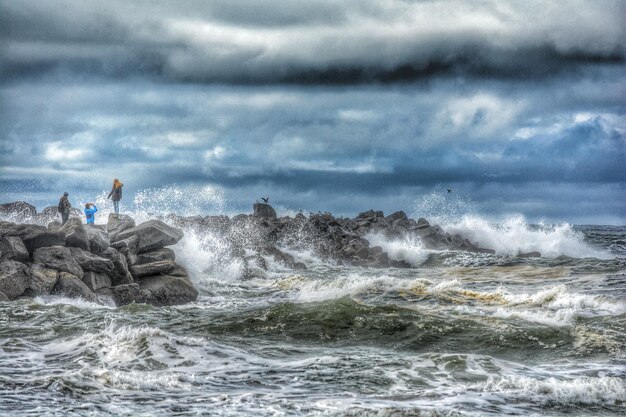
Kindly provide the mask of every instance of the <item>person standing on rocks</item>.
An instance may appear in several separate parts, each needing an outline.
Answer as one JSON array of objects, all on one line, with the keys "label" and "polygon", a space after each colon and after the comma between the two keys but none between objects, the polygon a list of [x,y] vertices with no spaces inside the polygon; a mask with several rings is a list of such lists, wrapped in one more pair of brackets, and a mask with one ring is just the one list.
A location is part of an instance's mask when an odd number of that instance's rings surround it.
[{"label": "person standing on rocks", "polygon": [[68,221],[70,213],[71,204],[69,201],[68,196],[68,192],[64,192],[63,196],[60,199],[58,206],[58,212],[61,213],[62,220],[62,224],[64,224]]},{"label": "person standing on rocks", "polygon": [[95,214],[98,210],[96,206],[92,203],[87,203],[86,202],[84,211],[86,218],[86,223],[89,224],[94,224],[95,220]]},{"label": "person standing on rocks", "polygon": [[123,183],[120,182],[116,177],[113,181],[113,185],[112,189],[108,195],[107,198],[111,198],[113,201],[115,214],[117,218],[118,214],[119,216],[119,201],[121,200],[122,196],[122,191]]}]

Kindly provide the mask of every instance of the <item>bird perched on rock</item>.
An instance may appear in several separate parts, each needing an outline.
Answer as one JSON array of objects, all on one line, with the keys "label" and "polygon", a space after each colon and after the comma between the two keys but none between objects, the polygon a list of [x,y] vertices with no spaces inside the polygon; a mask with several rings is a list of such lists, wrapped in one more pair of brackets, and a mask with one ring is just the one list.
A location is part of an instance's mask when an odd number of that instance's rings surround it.
[{"label": "bird perched on rock", "polygon": [[261,197],[261,199],[266,205],[269,201],[269,197]]}]

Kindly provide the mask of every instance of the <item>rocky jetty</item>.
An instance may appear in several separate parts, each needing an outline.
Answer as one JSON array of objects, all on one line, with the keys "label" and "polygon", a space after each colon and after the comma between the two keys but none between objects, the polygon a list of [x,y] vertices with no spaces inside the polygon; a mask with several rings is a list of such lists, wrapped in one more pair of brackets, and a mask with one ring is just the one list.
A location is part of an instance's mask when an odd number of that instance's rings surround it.
[{"label": "rocky jetty", "polygon": [[[330,263],[379,268],[411,268],[406,261],[391,258],[382,246],[372,245],[367,237],[379,236],[387,240],[419,240],[428,249],[495,253],[459,235],[453,235],[421,218],[411,219],[401,210],[386,216],[382,211],[370,210],[359,214],[354,218],[334,217],[331,213],[298,214],[293,217],[278,217],[271,205],[255,203],[252,215],[242,214],[234,216],[180,216],[172,214],[137,225],[132,217],[110,215],[106,225],[84,225],[78,216],[72,218],[62,227],[48,207],[38,214],[33,206],[21,201],[0,205],[0,217],[12,220],[0,222],[0,300],[51,294],[61,294],[90,300],[105,296],[112,297],[118,306],[133,302],[160,305],[180,304],[195,300],[198,294],[191,282],[184,267],[176,263],[175,253],[167,247],[176,244],[183,236],[183,230],[218,238],[225,248],[224,261],[239,260],[243,268],[243,278],[263,277],[269,262],[275,262],[293,270],[303,270],[307,267],[288,253],[283,248],[308,251]],[[534,252],[517,255],[522,258],[542,255]],[[29,225],[16,222],[27,221]]]},{"label": "rocky jetty", "polygon": [[[23,297],[45,296],[51,294],[94,301],[107,298],[111,299],[119,306],[134,302],[151,304],[159,306],[181,304],[196,300],[198,293],[191,282],[184,268],[176,263],[174,252],[166,247],[176,243],[184,236],[181,231],[158,220],[153,220],[137,225],[130,216],[121,215],[116,217],[110,214],[107,225],[85,225],[77,218],[71,218],[63,227],[57,222],[52,222],[46,227],[35,224],[22,224],[4,221],[0,221],[0,300],[13,300]],[[13,203],[1,206],[10,216],[35,218],[39,215],[29,205]]]},{"label": "rocky jetty", "polygon": [[239,214],[231,218],[224,216],[188,217],[173,215],[166,216],[165,220],[169,223],[185,229],[192,229],[200,233],[209,232],[226,240],[231,248],[230,256],[241,258],[246,270],[245,275],[255,276],[255,271],[266,269],[265,259],[269,257],[291,269],[306,269],[305,265],[295,261],[292,256],[277,248],[282,247],[308,250],[327,261],[348,265],[384,268],[388,267],[407,268],[412,266],[404,261],[391,259],[382,247],[371,245],[366,237],[371,234],[378,234],[388,240],[401,239],[419,239],[428,249],[467,251],[485,253],[494,253],[492,249],[483,248],[463,237],[445,232],[439,225],[432,225],[425,219],[413,220],[400,210],[385,217],[384,212],[371,210],[361,213],[354,218],[338,218],[329,213],[310,214],[306,216],[300,213],[293,217],[277,217],[270,205],[257,203],[253,205],[254,212],[250,215]]}]

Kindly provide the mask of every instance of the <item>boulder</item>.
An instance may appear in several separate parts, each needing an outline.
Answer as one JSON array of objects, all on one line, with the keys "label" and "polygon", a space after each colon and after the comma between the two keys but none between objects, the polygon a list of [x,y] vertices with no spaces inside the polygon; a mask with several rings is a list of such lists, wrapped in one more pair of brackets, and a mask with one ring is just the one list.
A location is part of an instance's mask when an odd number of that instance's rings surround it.
[{"label": "boulder", "polygon": [[138,239],[138,245],[137,247],[138,253],[147,252],[177,243],[183,236],[182,231],[170,226],[159,220],[151,220],[134,227],[126,230],[120,233],[115,237],[114,241],[119,241],[136,235]]},{"label": "boulder", "polygon": [[136,226],[134,219],[130,216],[121,214],[116,216],[115,214],[111,213],[108,217],[107,230],[112,241],[120,233],[124,231],[132,228]]},{"label": "boulder", "polygon": [[168,260],[175,261],[175,255],[174,251],[169,248],[162,248],[154,251],[146,252],[138,255],[137,259],[137,263],[141,264],[160,261]]},{"label": "boulder", "polygon": [[110,241],[108,233],[100,228],[96,226],[92,225],[85,225],[85,229],[89,243],[89,247],[91,252],[103,252],[107,250],[110,245]]},{"label": "boulder", "polygon": [[262,203],[257,203],[253,204],[253,210],[254,216],[273,219],[277,218],[277,215],[273,207],[268,204]]},{"label": "boulder", "polygon": [[92,271],[106,274],[111,272],[114,268],[113,261],[111,260],[83,250],[79,248],[73,247],[69,249],[75,260],[80,264],[81,268],[85,271]]},{"label": "boulder", "polygon": [[64,246],[66,237],[64,232],[56,230],[48,230],[43,226],[31,224],[18,224],[13,226],[6,236],[17,236],[21,238],[30,255],[37,249],[42,247],[59,246]]},{"label": "boulder", "polygon": [[130,267],[130,271],[133,277],[136,278],[153,275],[163,274],[167,274],[175,268],[176,264],[171,260],[166,260],[162,261],[159,261],[142,264],[137,264]]},{"label": "boulder", "polygon": [[30,279],[28,272],[28,267],[22,263],[11,260],[0,262],[0,292],[6,295],[8,299],[12,300],[22,295],[29,286]]},{"label": "boulder", "polygon": [[92,271],[86,271],[82,279],[82,281],[90,290],[94,292],[103,288],[108,288],[112,286],[112,282],[110,277],[104,273],[100,273]]},{"label": "boulder", "polygon": [[396,211],[390,215],[386,216],[385,219],[388,223],[391,223],[397,220],[408,220],[407,216],[404,211]]},{"label": "boulder", "polygon": [[62,226],[61,222],[57,220],[56,220],[49,222],[47,225],[47,229],[49,230],[53,230],[57,229]]},{"label": "boulder", "polygon": [[7,301],[9,301],[9,299],[4,293],[0,292],[0,302]]},{"label": "boulder", "polygon": [[534,252],[520,253],[517,256],[521,258],[530,258],[541,257],[541,253],[537,251],[532,251]]},{"label": "boulder", "polygon": [[121,306],[133,303],[146,303],[148,298],[150,295],[147,291],[143,290],[138,284],[134,283],[118,285],[112,288],[113,292],[113,298],[117,306]]},{"label": "boulder", "polygon": [[379,211],[369,210],[368,211],[359,213],[357,217],[356,218],[357,220],[364,219],[368,219],[370,220],[376,218],[384,218],[384,214],[383,211]]},{"label": "boulder", "polygon": [[74,258],[69,248],[58,246],[53,246],[49,247],[45,247],[39,248],[34,251],[33,258],[34,262],[42,264],[49,268],[58,270],[59,271],[63,271],[78,277],[80,280],[84,273],[80,265]]},{"label": "boulder", "polygon": [[9,203],[0,204],[0,215],[10,218],[15,220],[22,221],[26,219],[30,219],[35,216],[37,212],[35,207],[25,202],[21,201],[17,201]]},{"label": "boulder", "polygon": [[96,297],[88,287],[76,276],[66,272],[60,272],[57,282],[51,293],[53,294],[60,295],[70,298],[81,298],[90,301],[95,301]]},{"label": "boulder", "polygon": [[0,260],[14,260],[20,262],[25,262],[29,260],[30,255],[23,242],[19,237],[15,236],[6,236],[0,240]]},{"label": "boulder", "polygon": [[188,303],[196,300],[198,293],[189,280],[181,277],[175,277],[162,275],[143,278],[139,283],[140,287],[148,292],[147,303],[159,306],[177,305]]},{"label": "boulder", "polygon": [[67,246],[80,248],[86,250],[90,250],[90,242],[86,231],[81,220],[77,218],[70,218],[67,222],[58,228],[58,230],[63,231],[66,236],[66,241],[65,245]]},{"label": "boulder", "polygon": [[133,279],[129,271],[126,259],[123,255],[113,248],[108,248],[107,250],[99,254],[101,256],[112,261],[113,263],[113,270],[109,274],[112,280],[112,284],[115,285],[128,284],[133,282]]},{"label": "boulder", "polygon": [[110,244],[112,245],[110,246],[117,250],[126,257],[127,262],[129,266],[137,263],[137,255],[138,237],[135,235]]},{"label": "boulder", "polygon": [[52,291],[58,280],[58,271],[47,268],[42,264],[36,263],[30,267],[30,283],[27,292],[30,296],[48,295]]}]

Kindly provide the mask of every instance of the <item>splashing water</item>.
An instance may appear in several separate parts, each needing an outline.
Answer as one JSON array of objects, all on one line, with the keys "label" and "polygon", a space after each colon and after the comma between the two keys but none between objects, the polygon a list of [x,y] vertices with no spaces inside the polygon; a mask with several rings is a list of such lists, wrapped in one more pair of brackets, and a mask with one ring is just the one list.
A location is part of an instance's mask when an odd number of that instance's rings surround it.
[{"label": "splashing water", "polygon": [[198,189],[193,187],[185,188],[171,185],[166,187],[144,189],[137,192],[133,201],[133,205],[137,211],[142,211],[148,213],[158,213],[162,214],[171,213],[175,213],[183,216],[215,214],[222,214],[225,210],[225,199],[223,191],[213,186],[208,185]]},{"label": "splashing water", "polygon": [[517,214],[508,215],[496,221],[491,221],[478,213],[477,206],[469,196],[449,195],[438,192],[433,192],[417,199],[413,207],[413,217],[424,217],[433,224],[439,224],[447,233],[460,235],[481,247],[494,249],[498,255],[516,255],[520,253],[539,252],[545,257],[557,257],[563,255],[579,258],[590,257],[606,259],[611,257],[607,252],[595,249],[588,245],[584,240],[584,235],[576,230],[569,224],[550,225],[542,223],[535,225],[529,225],[523,215]]}]

